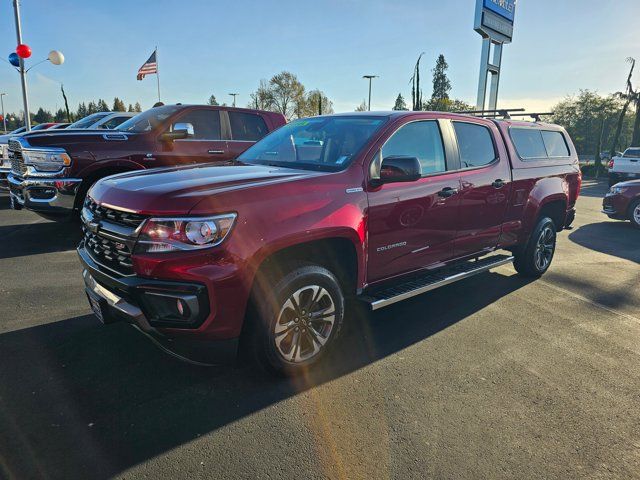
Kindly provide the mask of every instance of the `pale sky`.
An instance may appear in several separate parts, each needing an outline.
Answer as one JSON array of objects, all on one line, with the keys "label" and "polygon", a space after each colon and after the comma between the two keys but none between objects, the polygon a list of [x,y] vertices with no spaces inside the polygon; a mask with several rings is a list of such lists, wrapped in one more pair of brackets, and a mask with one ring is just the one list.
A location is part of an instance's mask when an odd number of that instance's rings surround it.
[{"label": "pale sky", "polygon": [[[34,53],[27,66],[46,56],[50,49],[60,49],[68,61],[59,68],[48,63],[37,66],[28,74],[32,112],[40,105],[52,110],[63,105],[58,83],[63,82],[73,109],[82,101],[104,98],[111,105],[115,96],[148,109],[157,99],[154,75],[138,83],[135,73],[157,45],[163,102],[204,103],[213,92],[220,102],[230,102],[229,92],[239,92],[238,105],[245,106],[260,80],[283,70],[294,72],[308,89],[320,88],[331,98],[335,111],[351,111],[367,96],[367,84],[362,75],[375,74],[372,109],[390,110],[398,93],[410,98],[409,79],[417,56],[424,51],[422,75],[425,97],[431,94],[431,72],[437,55],[443,52],[450,66],[449,75],[453,86],[452,95],[475,105],[482,38],[473,30],[475,0],[240,0],[222,2],[210,0],[106,0],[22,0],[24,42],[31,46]],[[581,89],[592,89],[604,94],[623,89],[630,55],[640,58],[640,31],[633,22],[640,18],[640,0],[518,0],[514,42],[505,47],[499,106],[545,110],[562,98]],[[0,91],[7,92],[5,110],[19,112],[21,103],[18,74],[5,62],[0,65]],[[0,50],[5,59],[16,47],[11,0],[0,1]]]}]

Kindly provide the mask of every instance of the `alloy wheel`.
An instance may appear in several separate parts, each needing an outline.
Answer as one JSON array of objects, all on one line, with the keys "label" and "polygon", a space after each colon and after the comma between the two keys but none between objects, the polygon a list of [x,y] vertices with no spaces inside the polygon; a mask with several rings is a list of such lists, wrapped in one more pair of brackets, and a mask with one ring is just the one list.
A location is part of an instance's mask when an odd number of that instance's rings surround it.
[{"label": "alloy wheel", "polygon": [[554,253],[556,240],[555,234],[551,227],[547,226],[541,232],[538,239],[534,255],[535,264],[537,269],[542,272],[542,271],[546,270],[551,262]]},{"label": "alloy wheel", "polygon": [[279,312],[274,331],[274,337],[277,350],[284,360],[293,363],[299,363],[307,361],[320,353],[330,337],[333,330],[336,318],[335,302],[327,290],[319,285],[307,285],[293,292],[285,302]]}]

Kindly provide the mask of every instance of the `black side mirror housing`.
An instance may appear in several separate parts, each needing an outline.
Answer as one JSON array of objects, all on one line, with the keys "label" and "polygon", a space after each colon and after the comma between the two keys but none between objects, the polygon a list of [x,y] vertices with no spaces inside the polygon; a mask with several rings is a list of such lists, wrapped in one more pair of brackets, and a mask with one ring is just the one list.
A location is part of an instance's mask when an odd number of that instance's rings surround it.
[{"label": "black side mirror housing", "polygon": [[166,132],[161,135],[160,138],[162,141],[171,142],[175,140],[184,139],[188,138],[188,132],[185,128],[184,130],[178,130],[170,132]]},{"label": "black side mirror housing", "polygon": [[371,184],[374,186],[390,183],[411,182],[416,181],[421,178],[421,165],[419,161],[416,157],[406,156],[388,156],[383,159],[380,166],[379,177],[371,180]]}]

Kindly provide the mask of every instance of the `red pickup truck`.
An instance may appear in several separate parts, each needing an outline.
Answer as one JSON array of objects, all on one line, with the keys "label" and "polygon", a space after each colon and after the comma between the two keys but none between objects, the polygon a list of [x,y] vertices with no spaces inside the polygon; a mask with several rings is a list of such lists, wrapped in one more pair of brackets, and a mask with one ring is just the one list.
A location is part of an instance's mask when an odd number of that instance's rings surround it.
[{"label": "red pickup truck", "polygon": [[8,143],[8,156],[12,167],[7,178],[10,191],[11,204],[14,209],[26,208],[53,220],[66,219],[81,209],[87,191],[98,179],[121,172],[185,164],[212,162],[228,163],[265,135],[286,123],[285,116],[276,113],[237,108],[178,104],[153,108],[131,118],[112,130],[94,130],[76,129],[38,131],[11,138]]},{"label": "red pickup truck", "polygon": [[97,182],[89,192],[82,214],[85,237],[78,249],[90,304],[97,316],[105,322],[127,320],[171,350],[181,353],[183,345],[197,345],[210,352],[235,352],[239,339],[272,371],[294,375],[317,363],[331,348],[348,314],[346,299],[361,300],[374,310],[511,262],[520,274],[538,278],[548,269],[554,255],[557,233],[572,223],[581,183],[577,154],[568,135],[560,126],[432,112],[365,113],[313,117],[294,121],[261,140],[238,157],[234,166],[194,166],[116,175]]}]

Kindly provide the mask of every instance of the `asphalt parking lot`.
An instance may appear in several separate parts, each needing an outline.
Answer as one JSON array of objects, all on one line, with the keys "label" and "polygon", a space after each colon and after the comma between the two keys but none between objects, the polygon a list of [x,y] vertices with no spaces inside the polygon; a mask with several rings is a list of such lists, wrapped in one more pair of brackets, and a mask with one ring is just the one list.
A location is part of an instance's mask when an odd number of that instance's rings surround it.
[{"label": "asphalt parking lot", "polygon": [[163,353],[126,324],[102,326],[89,313],[75,250],[80,233],[69,226],[48,222],[31,213],[9,211],[8,198],[0,195],[0,478],[155,478],[640,478],[640,232],[626,223],[611,221],[599,212],[606,185],[585,181],[574,230],[562,232],[552,270],[539,282],[520,279],[509,265],[362,318],[350,317],[338,354],[310,377],[294,380],[278,380],[247,367],[202,368],[181,363]]}]

